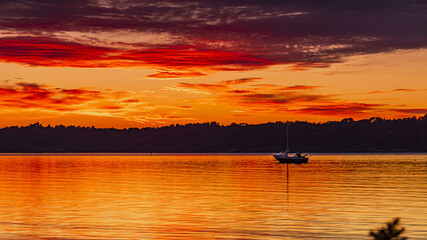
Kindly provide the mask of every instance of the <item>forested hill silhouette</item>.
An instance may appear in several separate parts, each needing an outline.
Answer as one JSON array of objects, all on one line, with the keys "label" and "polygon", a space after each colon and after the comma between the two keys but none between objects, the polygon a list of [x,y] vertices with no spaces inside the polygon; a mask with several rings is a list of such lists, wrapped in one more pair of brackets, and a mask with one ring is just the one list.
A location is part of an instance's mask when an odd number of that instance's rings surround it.
[{"label": "forested hill silhouette", "polygon": [[[276,152],[284,149],[285,139],[286,123],[278,122],[252,125],[248,124],[234,124],[223,126],[215,122],[209,123],[198,123],[183,125],[172,125],[158,128],[100,129],[92,127],[62,126],[43,126],[38,123],[23,127],[7,127],[0,130],[0,152],[6,153],[45,152],[156,152],[263,152]],[[377,117],[355,121],[351,118],[323,123],[298,122],[290,122],[290,150],[294,151],[317,152],[427,152],[427,113],[424,117],[388,120]]]}]

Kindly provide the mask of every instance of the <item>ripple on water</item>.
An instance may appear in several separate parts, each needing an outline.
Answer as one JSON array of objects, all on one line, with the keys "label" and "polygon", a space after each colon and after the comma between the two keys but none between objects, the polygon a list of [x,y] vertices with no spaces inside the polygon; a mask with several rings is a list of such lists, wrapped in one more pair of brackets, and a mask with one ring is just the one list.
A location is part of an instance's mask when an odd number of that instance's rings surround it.
[{"label": "ripple on water", "polygon": [[277,164],[271,156],[244,155],[222,156],[215,155],[197,156],[120,156],[0,156],[0,239],[274,239],[362,239],[367,237],[368,231],[397,216],[402,217],[402,224],[407,230],[406,235],[412,239],[421,239],[427,237],[427,209],[425,204],[427,200],[427,155],[313,155],[308,164],[294,165]]}]

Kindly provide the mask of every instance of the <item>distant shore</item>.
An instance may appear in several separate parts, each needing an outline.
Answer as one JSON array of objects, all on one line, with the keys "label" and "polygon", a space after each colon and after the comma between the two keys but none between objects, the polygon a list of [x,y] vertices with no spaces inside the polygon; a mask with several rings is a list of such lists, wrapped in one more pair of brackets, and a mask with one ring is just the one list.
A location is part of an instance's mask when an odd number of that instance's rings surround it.
[{"label": "distant shore", "polygon": [[427,113],[425,116],[400,119],[383,119],[378,117],[356,121],[350,118],[322,123],[297,122],[274,122],[259,124],[234,123],[229,125],[221,125],[216,122],[179,125],[173,125],[155,128],[134,128],[124,129],[71,126],[43,126],[37,123],[22,127],[8,127],[0,129],[0,152],[7,153],[150,153],[273,153],[285,150],[287,143],[286,130],[289,123],[289,151],[294,152],[319,153],[383,153],[394,154],[427,152]]},{"label": "distant shore", "polygon": [[[270,156],[274,153],[0,153],[0,156]],[[395,153],[389,152],[385,153],[375,152],[366,152],[362,153],[307,153],[312,156],[320,155],[318,156],[333,155],[427,155],[427,152],[403,152]]]}]

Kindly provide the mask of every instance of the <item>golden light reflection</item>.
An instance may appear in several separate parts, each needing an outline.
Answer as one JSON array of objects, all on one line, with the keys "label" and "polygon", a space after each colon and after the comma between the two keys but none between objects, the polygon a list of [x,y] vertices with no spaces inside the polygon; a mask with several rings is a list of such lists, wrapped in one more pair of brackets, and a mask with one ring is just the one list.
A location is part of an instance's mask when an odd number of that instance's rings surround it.
[{"label": "golden light reflection", "polygon": [[271,239],[295,239],[311,236],[365,236],[372,223],[381,223],[392,216],[401,216],[409,235],[414,237],[423,235],[422,222],[426,220],[427,214],[422,203],[426,201],[423,191],[427,184],[419,170],[426,159],[424,155],[334,155],[312,156],[309,164],[291,165],[277,164],[271,156],[169,156],[0,156],[0,195],[2,231],[12,232],[14,237],[37,239],[54,237],[67,238],[84,235],[86,239],[135,238],[151,238],[156,239],[175,238],[198,239],[232,236],[239,238],[264,239],[267,235]]}]

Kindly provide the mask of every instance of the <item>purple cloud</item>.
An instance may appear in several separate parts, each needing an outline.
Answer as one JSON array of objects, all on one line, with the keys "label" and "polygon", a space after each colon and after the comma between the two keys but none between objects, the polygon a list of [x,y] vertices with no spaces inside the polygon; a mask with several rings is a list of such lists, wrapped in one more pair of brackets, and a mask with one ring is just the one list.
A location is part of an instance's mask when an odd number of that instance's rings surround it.
[{"label": "purple cloud", "polygon": [[[123,30],[133,34],[167,34],[171,46],[186,45],[202,47],[211,51],[228,52],[242,52],[263,60],[263,66],[275,64],[291,64],[296,70],[315,67],[326,67],[333,63],[342,62],[344,57],[360,54],[387,52],[399,49],[412,49],[425,48],[427,44],[427,2],[418,0],[381,0],[371,1],[365,0],[353,1],[319,0],[284,1],[222,0],[217,1],[195,0],[183,0],[175,1],[159,0],[135,1],[137,0],[105,1],[73,0],[53,1],[18,0],[0,2],[0,29],[16,36],[60,36],[65,32],[76,32],[83,36],[87,33],[99,33],[99,39],[91,39],[101,47],[107,39],[103,39],[103,33]],[[126,44],[156,49],[166,47],[149,40],[148,42],[110,42],[110,44]],[[232,65],[245,65],[245,60],[240,57],[226,60]],[[216,70],[237,70],[220,64]]]}]

